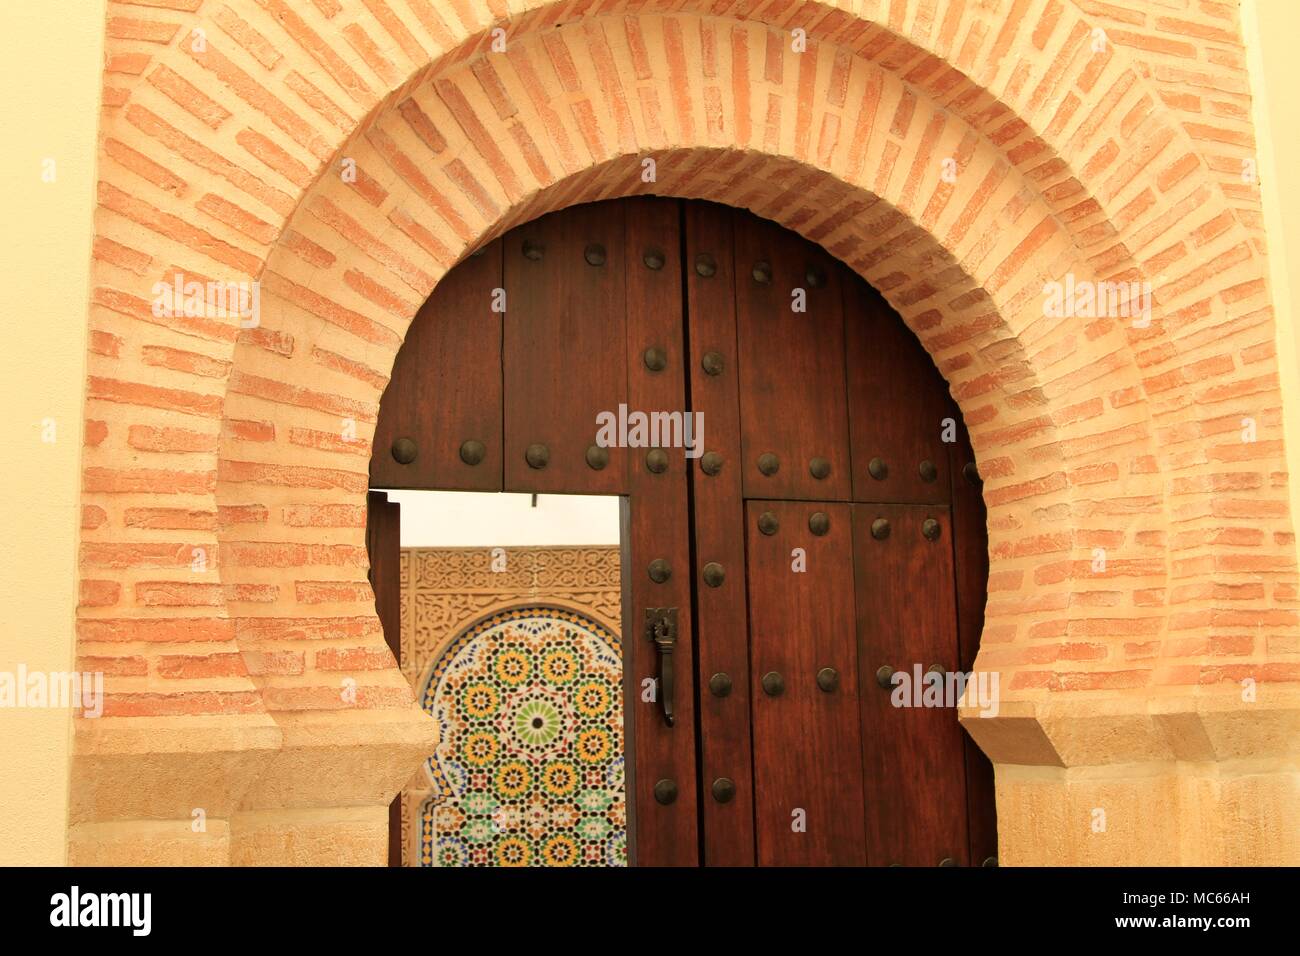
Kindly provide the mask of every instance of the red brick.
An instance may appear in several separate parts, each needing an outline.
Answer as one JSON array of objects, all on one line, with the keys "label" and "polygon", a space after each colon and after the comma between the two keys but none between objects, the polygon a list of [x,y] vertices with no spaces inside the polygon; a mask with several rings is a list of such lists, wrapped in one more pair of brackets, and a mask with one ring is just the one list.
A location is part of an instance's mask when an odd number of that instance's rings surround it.
[{"label": "red brick", "polygon": [[317,651],[314,658],[314,665],[317,670],[328,671],[352,671],[381,670],[396,666],[392,653],[385,646],[379,647],[361,647],[337,649],[331,648]]},{"label": "red brick", "polygon": [[364,582],[336,581],[298,581],[295,585],[295,599],[302,604],[369,602],[374,600],[374,593],[368,584]]},{"label": "red brick", "polygon": [[239,653],[218,653],[207,655],[164,655],[158,658],[156,664],[156,671],[159,677],[170,679],[189,679],[223,677],[240,677],[247,676],[247,670]]},{"label": "red brick", "polygon": [[115,605],[120,600],[121,588],[119,582],[108,580],[95,580],[81,579],[79,607],[105,607]]}]

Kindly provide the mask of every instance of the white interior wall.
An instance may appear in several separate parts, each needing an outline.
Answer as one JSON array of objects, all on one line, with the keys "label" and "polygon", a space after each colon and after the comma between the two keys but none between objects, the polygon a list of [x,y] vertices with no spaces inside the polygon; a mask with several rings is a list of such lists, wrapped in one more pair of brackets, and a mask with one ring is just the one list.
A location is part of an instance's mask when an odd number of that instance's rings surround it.
[{"label": "white interior wall", "polygon": [[500,547],[590,545],[617,545],[620,540],[620,497],[540,494],[535,508],[530,494],[388,490],[388,499],[401,505],[401,547]]}]

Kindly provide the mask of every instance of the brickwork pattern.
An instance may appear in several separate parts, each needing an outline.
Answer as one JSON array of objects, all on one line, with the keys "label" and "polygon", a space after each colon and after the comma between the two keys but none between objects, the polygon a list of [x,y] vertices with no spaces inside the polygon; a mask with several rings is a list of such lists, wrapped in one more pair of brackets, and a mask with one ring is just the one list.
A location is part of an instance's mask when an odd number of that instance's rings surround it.
[{"label": "brickwork pattern", "polygon": [[[366,577],[364,490],[377,405],[408,322],[441,275],[483,239],[570,203],[647,192],[705,198],[750,209],[819,242],[878,287],[934,356],[969,424],[989,506],[990,598],[978,666],[1001,670],[1008,712],[1035,717],[1067,700],[1237,697],[1242,678],[1293,689],[1300,676],[1295,557],[1282,439],[1281,404],[1257,188],[1240,174],[1253,145],[1236,5],[1198,0],[857,0],[853,2],[422,0],[110,0],[90,325],[79,647],[82,664],[108,673],[107,718],[247,716],[286,729],[329,711],[419,713],[384,646]],[[261,280],[261,323],[153,315],[151,287],[177,273],[216,280]],[[1076,281],[1151,281],[1153,321],[1044,316],[1043,284],[1070,276]],[[1053,739],[1053,762],[1066,766],[1131,759],[1160,749],[1149,738],[1130,752]],[[265,785],[253,805],[276,807],[278,787]],[[341,679],[356,681],[355,700],[340,699]]]}]

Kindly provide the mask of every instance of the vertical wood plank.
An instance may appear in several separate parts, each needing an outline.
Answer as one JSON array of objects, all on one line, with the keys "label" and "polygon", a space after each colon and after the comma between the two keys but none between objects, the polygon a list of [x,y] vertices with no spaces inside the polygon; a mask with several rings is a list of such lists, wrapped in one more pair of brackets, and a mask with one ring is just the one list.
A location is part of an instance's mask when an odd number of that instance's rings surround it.
[{"label": "vertical wood plank", "polygon": [[[854,504],[853,509],[854,564],[856,580],[863,753],[866,784],[868,856],[873,864],[935,866],[947,858],[962,866],[969,860],[964,764],[964,735],[953,706],[917,706],[911,693],[904,698],[900,688],[885,689],[877,683],[877,670],[884,664],[904,673],[919,695],[918,679],[935,663],[949,673],[959,665],[951,544],[952,524],[947,507],[934,505]],[[922,530],[927,518],[938,522],[939,538],[928,540]],[[876,520],[889,521],[888,537],[874,537],[870,528]],[[895,699],[904,699],[909,706],[895,706]]]},{"label": "vertical wood plank", "polygon": [[[624,221],[629,207],[621,203],[576,205],[517,228],[503,238],[504,283],[507,299],[503,345],[505,490],[525,492],[617,494],[626,492],[627,454],[623,448],[607,448],[608,462],[599,470],[588,463],[587,452],[596,442],[598,412],[617,412],[627,395]],[[544,445],[550,458],[543,468],[531,467],[525,457],[529,445]],[[668,303],[673,315],[680,317],[680,304]]]},{"label": "vertical wood plank", "polygon": [[[624,640],[630,645],[630,667],[623,678],[636,688],[659,673],[658,654],[646,631],[646,608],[677,607],[677,637],[672,656],[674,725],[664,721],[662,699],[644,703],[641,693],[633,693],[624,722],[631,722],[635,772],[636,861],[638,865],[693,866],[699,862],[695,732],[695,695],[686,449],[679,447],[661,448],[663,471],[650,467],[650,448],[628,448],[630,496],[628,574],[630,605],[624,621]],[[619,204],[625,212],[625,241],[620,241],[620,274],[626,277],[626,401],[631,411],[686,413],[680,246],[679,205],[673,200],[637,198]],[[677,786],[676,800],[666,805],[655,800],[655,785],[662,780],[672,780]],[[662,583],[651,579],[648,568],[656,559],[666,562],[671,574]],[[663,350],[663,367],[651,368],[645,361],[646,349]]]},{"label": "vertical wood plank", "polygon": [[[744,492],[747,498],[848,500],[851,490],[847,400],[845,380],[843,302],[840,288],[846,271],[819,247],[770,222],[738,212],[735,229],[735,259]],[[758,466],[761,455],[776,455],[779,470],[765,475]],[[828,462],[830,472],[820,479],[811,473],[814,458]],[[793,291],[801,289],[807,311],[795,312]]]},{"label": "vertical wood plank", "polygon": [[855,501],[899,501],[947,503],[951,494],[949,458],[940,423],[949,410],[948,388],[932,361],[900,317],[873,288],[856,275],[845,281],[845,328],[853,494]]},{"label": "vertical wood plank", "polygon": [[[371,486],[405,489],[500,491],[502,487],[502,387],[500,358],[502,314],[493,310],[493,290],[501,287],[502,243],[496,240],[457,265],[440,281],[416,315],[395,361],[390,383],[382,396],[371,462]],[[416,458],[405,465],[394,459],[394,443],[401,438],[414,442]],[[466,440],[482,443],[484,458],[473,466],[461,458],[461,447]]]},{"label": "vertical wood plank", "polygon": [[[757,853],[761,865],[865,865],[862,753],[860,740],[851,516],[849,504],[752,501],[747,506],[747,558],[750,622]],[[817,674],[826,667],[838,673],[838,685],[828,692],[818,687]],[[779,674],[785,686],[779,696],[766,693],[763,682],[768,673]],[[819,536],[810,530],[810,517],[819,511],[829,518],[829,530]],[[774,516],[779,526],[772,535],[759,530],[758,521],[764,513]],[[796,571],[795,548],[803,550],[807,570]]]},{"label": "vertical wood plank", "polygon": [[[744,537],[744,502],[742,497],[739,380],[737,372],[732,224],[735,213],[728,207],[694,201],[685,205],[685,268],[690,355],[688,361],[691,407],[704,416],[704,453],[719,456],[720,466],[713,475],[702,467],[703,457],[692,462],[691,487],[694,527],[694,577],[697,601],[701,800],[704,864],[723,866],[746,866],[754,864],[753,797],[754,788],[751,747]],[[703,568],[713,562],[723,567],[724,580],[715,588],[702,583]],[[733,781],[736,796],[722,803],[710,792],[714,781]],[[706,256],[715,264],[712,274],[702,275],[693,267],[697,256]],[[730,681],[730,691],[723,696],[709,688],[714,675]],[[723,360],[713,375],[704,370],[704,355],[714,354]]]}]

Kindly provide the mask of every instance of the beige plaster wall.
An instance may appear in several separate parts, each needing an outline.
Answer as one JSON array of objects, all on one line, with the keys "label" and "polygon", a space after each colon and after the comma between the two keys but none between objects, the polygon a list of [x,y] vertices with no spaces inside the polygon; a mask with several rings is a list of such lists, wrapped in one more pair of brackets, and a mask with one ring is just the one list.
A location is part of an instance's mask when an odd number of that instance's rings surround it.
[{"label": "beige plaster wall", "polygon": [[[1297,97],[1300,93],[1300,64],[1293,52],[1294,37],[1300,34],[1300,4],[1292,0],[1243,0],[1242,24],[1252,89],[1262,203],[1270,260],[1270,280],[1277,321],[1279,368],[1284,397],[1284,417],[1287,427],[1287,461],[1290,474],[1300,475],[1300,337],[1297,333],[1294,309],[1295,295],[1300,292],[1300,127]],[[1292,514],[1300,514],[1300,482],[1291,483]]]},{"label": "beige plaster wall", "polygon": [[[0,316],[5,328],[0,358],[0,454],[3,465],[3,510],[0,514],[0,672],[69,670],[73,664],[78,504],[87,327],[86,316],[105,7],[103,0],[42,0],[38,3],[5,3],[0,18],[0,127],[6,134],[0,156]],[[54,709],[0,708],[0,865],[51,865],[65,862],[71,720],[68,712]],[[43,162],[54,160],[54,182],[42,182]],[[44,441],[52,422],[54,442]]]}]

